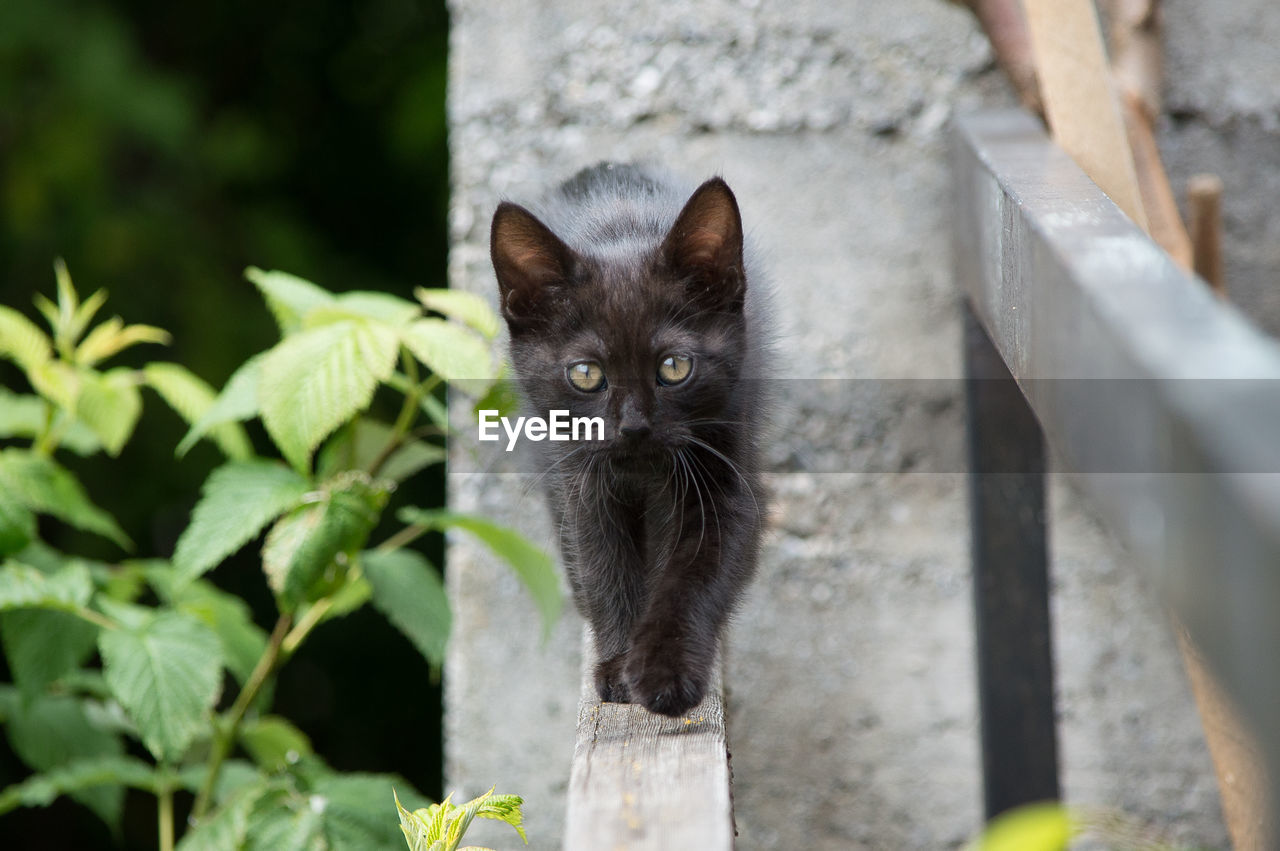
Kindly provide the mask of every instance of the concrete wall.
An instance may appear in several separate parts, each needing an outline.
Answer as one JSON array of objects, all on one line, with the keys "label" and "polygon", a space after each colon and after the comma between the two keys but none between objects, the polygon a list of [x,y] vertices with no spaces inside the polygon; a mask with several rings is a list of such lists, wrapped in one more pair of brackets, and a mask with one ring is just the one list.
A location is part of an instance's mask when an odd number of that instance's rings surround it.
[{"label": "concrete wall", "polygon": [[[592,2],[585,0],[454,0],[450,87],[453,171],[451,286],[494,296],[487,258],[488,219],[500,197],[522,199],[600,158],[657,160],[695,179],[721,172],[738,193],[747,226],[769,259],[782,322],[786,380],[771,461],[776,513],[760,575],[733,628],[728,656],[730,733],[741,849],[957,848],[980,828],[980,801],[964,495],[957,297],[949,273],[946,125],[952,111],[1011,102],[984,40],[963,10],[939,0]],[[1178,841],[1225,846],[1212,772],[1168,624],[1069,488],[1056,480],[1051,493],[1056,631],[1066,795],[1074,803],[1116,807]],[[525,795],[532,848],[558,847],[578,695],[578,618],[570,612],[543,646],[532,607],[509,574],[460,539],[451,544],[448,580],[458,619],[446,673],[448,785],[467,797],[491,786]],[[1169,2],[1170,69],[1184,75],[1169,98],[1180,114],[1165,127],[1177,183],[1192,171],[1222,169],[1228,181],[1229,270],[1237,290],[1265,307],[1263,280],[1280,267],[1266,187],[1278,179],[1276,67],[1217,67],[1205,57],[1216,43],[1255,63],[1267,58],[1235,49],[1241,39],[1273,55],[1280,35],[1229,29],[1261,17],[1270,0],[1213,3]],[[541,499],[513,469],[449,476],[454,507],[484,511],[551,543]],[[510,845],[501,830],[476,833],[476,843]]]}]

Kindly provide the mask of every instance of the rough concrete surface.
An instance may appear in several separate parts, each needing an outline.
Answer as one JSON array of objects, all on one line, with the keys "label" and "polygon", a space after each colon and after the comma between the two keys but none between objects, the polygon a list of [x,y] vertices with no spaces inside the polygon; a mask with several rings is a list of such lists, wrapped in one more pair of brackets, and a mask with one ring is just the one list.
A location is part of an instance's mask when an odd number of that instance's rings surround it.
[{"label": "rough concrete surface", "polygon": [[[981,811],[964,491],[958,300],[949,270],[946,124],[953,111],[1011,103],[985,42],[962,9],[939,0],[825,2],[821,0],[592,3],[587,0],[454,0],[450,90],[453,175],[451,285],[495,297],[487,255],[488,221],[499,198],[532,199],[549,185],[602,158],[654,160],[695,179],[721,172],[738,193],[746,225],[766,257],[781,317],[781,397],[769,455],[775,512],[761,571],[729,637],[726,676],[739,848],[887,849],[960,847],[980,827]],[[1068,486],[1056,480],[1051,492],[1055,624],[1065,793],[1071,803],[1117,808],[1167,838],[1214,847],[1226,846],[1211,768],[1179,659],[1162,612]],[[524,795],[531,848],[559,847],[578,693],[580,624],[571,608],[544,645],[533,608],[514,578],[464,539],[451,541],[448,580],[457,619],[446,672],[447,785],[465,799],[492,786]],[[1205,70],[1210,45],[1249,38],[1262,62],[1280,39],[1222,30],[1226,23],[1261,16],[1270,0],[1232,0],[1216,18],[1191,0],[1168,3],[1171,71],[1188,69],[1169,97],[1180,111],[1165,129],[1175,176],[1220,169],[1227,179],[1228,267],[1241,291],[1263,293],[1262,279],[1280,269],[1274,218],[1263,215],[1277,166],[1276,67]],[[513,465],[481,474],[453,472],[448,483],[454,508],[484,512],[551,546],[541,497]],[[508,847],[505,826],[476,825],[473,842]],[[459,426],[475,428],[457,405]]]}]

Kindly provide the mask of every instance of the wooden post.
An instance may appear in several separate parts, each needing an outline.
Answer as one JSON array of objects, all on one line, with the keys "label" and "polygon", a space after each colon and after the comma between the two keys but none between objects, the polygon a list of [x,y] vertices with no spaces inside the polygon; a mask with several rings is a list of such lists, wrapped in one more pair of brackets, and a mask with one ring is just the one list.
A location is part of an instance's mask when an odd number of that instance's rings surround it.
[{"label": "wooden post", "polygon": [[1223,189],[1222,181],[1216,175],[1200,174],[1189,179],[1187,189],[1188,207],[1194,259],[1194,271],[1209,284],[1216,294],[1222,297],[1226,296],[1221,247],[1221,200]]},{"label": "wooden post", "polygon": [[985,810],[988,819],[1017,805],[1059,797],[1046,543],[1043,439],[1038,423],[983,327],[965,304],[965,358],[971,543]]}]

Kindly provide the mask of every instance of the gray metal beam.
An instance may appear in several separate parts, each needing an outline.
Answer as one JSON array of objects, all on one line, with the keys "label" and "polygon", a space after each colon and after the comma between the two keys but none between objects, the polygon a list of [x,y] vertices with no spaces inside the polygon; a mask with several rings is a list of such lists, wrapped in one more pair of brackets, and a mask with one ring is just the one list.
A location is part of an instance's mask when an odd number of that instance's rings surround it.
[{"label": "gray metal beam", "polygon": [[1026,114],[1002,110],[959,119],[954,135],[955,247],[957,279],[1044,429],[1048,443],[1140,566],[1205,656],[1258,735],[1272,780],[1272,812],[1280,812],[1275,780],[1280,779],[1280,346],[1179,268],[1108,199]]}]

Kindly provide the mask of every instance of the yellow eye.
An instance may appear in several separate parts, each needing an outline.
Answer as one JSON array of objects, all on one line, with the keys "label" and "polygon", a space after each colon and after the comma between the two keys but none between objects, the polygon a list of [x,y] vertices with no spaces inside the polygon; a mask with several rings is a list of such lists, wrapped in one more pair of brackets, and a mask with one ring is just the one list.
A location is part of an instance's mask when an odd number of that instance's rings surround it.
[{"label": "yellow eye", "polygon": [[581,361],[570,365],[567,370],[567,375],[570,382],[575,388],[585,392],[595,392],[605,387],[605,377],[602,367],[595,361]]},{"label": "yellow eye", "polygon": [[661,384],[670,386],[681,383],[687,379],[691,373],[693,361],[690,357],[678,354],[668,356],[661,361],[658,368],[658,379]]}]

